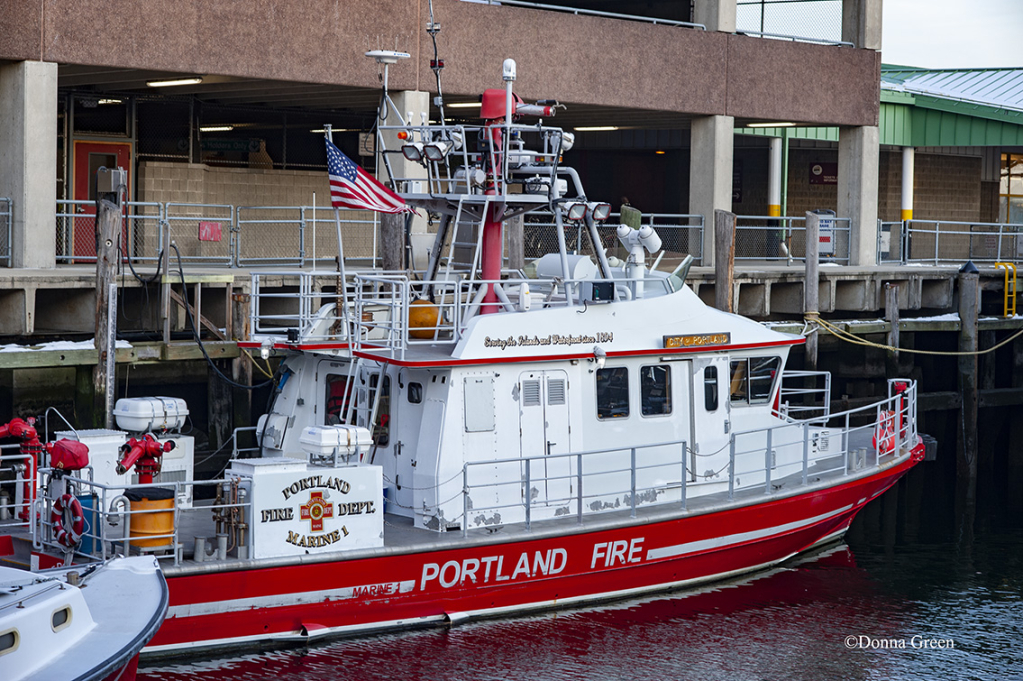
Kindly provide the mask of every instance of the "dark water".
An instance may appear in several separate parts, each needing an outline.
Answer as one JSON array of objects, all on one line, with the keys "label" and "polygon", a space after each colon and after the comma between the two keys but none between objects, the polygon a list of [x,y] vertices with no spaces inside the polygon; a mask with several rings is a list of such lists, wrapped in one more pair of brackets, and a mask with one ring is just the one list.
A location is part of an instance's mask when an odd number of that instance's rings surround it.
[{"label": "dark water", "polygon": [[954,513],[906,512],[906,484],[876,503],[859,517],[846,542],[813,556],[749,579],[698,591],[556,614],[472,623],[449,629],[424,630],[338,642],[303,650],[269,652],[223,659],[153,666],[140,670],[140,678],[152,681],[216,680],[453,679],[657,679],[745,680],[790,679],[1023,679],[1023,530],[1018,519],[994,512],[981,519]]}]

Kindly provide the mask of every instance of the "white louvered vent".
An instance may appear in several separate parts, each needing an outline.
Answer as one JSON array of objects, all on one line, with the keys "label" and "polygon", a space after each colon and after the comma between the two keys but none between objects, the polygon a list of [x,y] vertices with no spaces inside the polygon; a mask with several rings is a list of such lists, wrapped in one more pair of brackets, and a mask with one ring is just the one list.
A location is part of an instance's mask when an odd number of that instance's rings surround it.
[{"label": "white louvered vent", "polygon": [[548,382],[548,405],[564,405],[566,402],[566,383],[564,379],[550,379]]},{"label": "white louvered vent", "polygon": [[540,393],[541,385],[539,380],[525,380],[522,384],[522,392],[523,406],[538,406],[541,404]]}]

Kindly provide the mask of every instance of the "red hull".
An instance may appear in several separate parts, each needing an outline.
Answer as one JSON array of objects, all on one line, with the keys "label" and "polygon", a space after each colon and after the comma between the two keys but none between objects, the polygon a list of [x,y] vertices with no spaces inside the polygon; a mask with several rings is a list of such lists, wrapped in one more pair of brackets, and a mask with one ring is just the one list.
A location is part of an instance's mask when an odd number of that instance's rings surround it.
[{"label": "red hull", "polygon": [[686,515],[620,527],[515,541],[339,561],[168,577],[171,604],[167,618],[145,653],[169,653],[187,648],[236,645],[421,625],[436,622],[617,598],[722,578],[773,565],[845,531],[861,507],[890,487],[923,456],[922,444],[906,459],[866,477],[829,488],[711,513]]}]

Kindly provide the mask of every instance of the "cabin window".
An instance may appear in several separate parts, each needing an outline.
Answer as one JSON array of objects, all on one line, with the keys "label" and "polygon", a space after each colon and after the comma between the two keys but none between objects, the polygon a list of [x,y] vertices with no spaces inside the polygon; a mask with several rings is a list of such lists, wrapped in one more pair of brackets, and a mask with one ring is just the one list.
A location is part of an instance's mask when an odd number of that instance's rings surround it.
[{"label": "cabin window", "polygon": [[[379,446],[387,446],[389,442],[390,418],[390,396],[391,382],[390,377],[385,375],[383,379],[382,388],[377,407],[377,413],[373,431],[373,442]],[[370,379],[371,396],[369,406],[372,409],[375,398],[375,391],[379,381],[379,374],[373,374]]]},{"label": "cabin window", "polygon": [[17,650],[20,640],[20,636],[17,629],[11,629],[0,634],[0,656]]},{"label": "cabin window", "polygon": [[777,357],[757,357],[735,360],[731,361],[730,398],[733,404],[755,404],[768,402],[773,391],[775,379],[781,367],[781,359]]},{"label": "cabin window", "polygon": [[646,416],[653,416],[670,414],[672,410],[670,383],[670,367],[663,365],[642,366],[640,370],[641,376],[640,382],[641,392],[641,415]]},{"label": "cabin window", "polygon": [[718,408],[718,371],[716,366],[709,366],[704,369],[705,412],[715,412]]},{"label": "cabin window", "polygon": [[421,383],[416,382],[412,382],[408,384],[407,393],[407,398],[409,403],[414,404],[420,404],[423,399],[423,388]]},{"label": "cabin window", "polygon": [[346,414],[351,393],[346,375],[340,374],[328,374],[325,380],[326,391],[325,404],[325,425],[334,425],[343,422]]},{"label": "cabin window", "polygon": [[53,612],[51,619],[51,625],[54,632],[59,631],[69,625],[71,621],[71,610],[70,606],[66,606]]},{"label": "cabin window", "polygon": [[600,368],[596,372],[597,419],[625,418],[629,416],[629,402],[628,369],[624,367]]}]

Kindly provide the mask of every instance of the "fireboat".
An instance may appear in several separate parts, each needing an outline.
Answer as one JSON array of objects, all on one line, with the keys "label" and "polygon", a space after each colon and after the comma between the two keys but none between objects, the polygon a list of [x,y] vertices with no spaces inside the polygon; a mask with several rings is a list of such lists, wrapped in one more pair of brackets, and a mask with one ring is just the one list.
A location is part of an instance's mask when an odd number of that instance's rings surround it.
[{"label": "fireboat", "polygon": [[[250,350],[279,360],[272,404],[253,430],[257,447],[235,450],[221,479],[195,480],[191,437],[181,432],[188,410],[182,400],[155,397],[117,400],[117,430],[57,431],[55,444],[20,438],[20,451],[0,457],[17,471],[0,531],[0,547],[29,554],[32,568],[103,561],[119,554],[157,557],[169,588],[168,616],[142,655],[179,655],[207,649],[301,643],[317,639],[561,608],[684,588],[768,568],[842,536],[860,509],[898,482],[925,454],[917,426],[917,385],[910,379],[889,380],[887,395],[870,406],[833,414],[827,373],[786,370],[789,351],[805,339],[706,306],[685,283],[692,256],[669,250],[653,226],[629,219],[609,228],[611,206],[588,198],[577,171],[561,162],[574,141],[571,132],[545,124],[560,106],[551,100],[527,104],[513,92],[517,65],[503,62],[504,87],[484,91],[478,125],[408,120],[378,127],[377,142],[392,190],[408,207],[439,217],[426,270],[347,272],[311,272],[293,272],[299,292],[280,290],[281,273],[253,273]],[[551,220],[558,247],[520,271],[504,267],[504,232],[511,219],[532,215]],[[51,451],[70,442],[89,450],[75,465],[55,469]],[[1,434],[18,439],[27,429],[17,424]],[[416,177],[404,177],[397,166],[416,167]],[[609,256],[616,238],[624,258]]]}]

